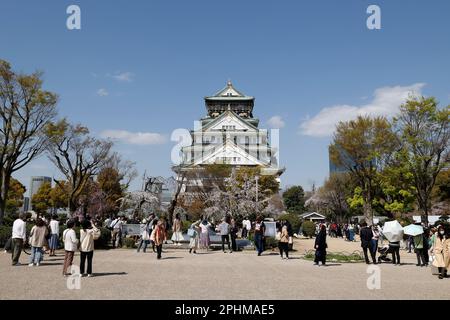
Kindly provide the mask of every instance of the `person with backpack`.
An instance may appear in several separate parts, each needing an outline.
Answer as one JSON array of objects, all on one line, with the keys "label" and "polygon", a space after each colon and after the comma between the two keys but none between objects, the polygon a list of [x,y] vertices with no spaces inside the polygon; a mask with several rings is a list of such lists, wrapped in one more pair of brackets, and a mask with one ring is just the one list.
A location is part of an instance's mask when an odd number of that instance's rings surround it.
[{"label": "person with backpack", "polygon": [[[92,277],[92,265],[94,250],[94,240],[96,240],[100,237],[101,233],[99,229],[95,225],[95,224],[85,218],[81,223],[80,238],[80,272],[83,276]],[[85,265],[87,259],[87,269],[85,274]]]},{"label": "person with backpack", "polygon": [[415,249],[414,250],[416,254],[417,259],[417,263],[416,266],[421,267],[429,266],[428,265],[428,260],[425,259],[425,250],[426,250],[424,234],[420,234],[413,237],[413,241],[415,245]]},{"label": "person with backpack", "polygon": [[79,242],[76,236],[75,230],[73,228],[75,224],[74,220],[69,220],[67,223],[67,228],[63,233],[63,238],[65,253],[63,272],[63,276],[67,276],[71,273],[67,272],[68,271],[69,267],[71,267],[73,263],[74,254],[77,249],[78,242]]}]

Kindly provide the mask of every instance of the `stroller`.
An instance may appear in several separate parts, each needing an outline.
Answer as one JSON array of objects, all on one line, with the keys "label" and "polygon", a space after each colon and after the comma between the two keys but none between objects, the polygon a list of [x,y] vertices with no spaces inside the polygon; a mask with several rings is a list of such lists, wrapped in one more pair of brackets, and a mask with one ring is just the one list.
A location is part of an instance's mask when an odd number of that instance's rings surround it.
[{"label": "stroller", "polygon": [[392,262],[392,260],[386,256],[389,254],[392,254],[392,250],[390,249],[389,245],[385,245],[385,246],[378,248],[379,257],[378,258],[378,263],[385,262]]}]

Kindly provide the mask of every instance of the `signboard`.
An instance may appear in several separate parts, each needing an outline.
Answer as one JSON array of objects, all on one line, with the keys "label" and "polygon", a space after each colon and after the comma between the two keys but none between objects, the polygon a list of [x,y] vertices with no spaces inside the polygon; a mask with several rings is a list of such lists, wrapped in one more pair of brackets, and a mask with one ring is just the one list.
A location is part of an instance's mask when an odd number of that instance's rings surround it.
[{"label": "signboard", "polygon": [[276,234],[276,222],[270,222],[264,221],[265,227],[266,225],[265,236],[267,237],[271,237],[275,238]]},{"label": "signboard", "polygon": [[122,232],[124,236],[128,235],[129,236],[138,236],[142,233],[141,232],[145,226],[146,225],[136,224],[124,224],[122,227]]}]

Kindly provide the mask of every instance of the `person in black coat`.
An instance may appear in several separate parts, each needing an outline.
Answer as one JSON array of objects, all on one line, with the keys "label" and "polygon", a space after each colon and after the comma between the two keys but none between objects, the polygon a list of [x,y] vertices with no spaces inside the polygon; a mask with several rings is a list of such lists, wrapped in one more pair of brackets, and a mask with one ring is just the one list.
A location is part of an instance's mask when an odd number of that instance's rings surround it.
[{"label": "person in black coat", "polygon": [[320,229],[320,231],[315,240],[315,246],[314,246],[316,250],[314,264],[319,266],[319,262],[322,262],[322,265],[325,265],[326,261],[326,251],[327,247],[326,238],[326,226],[322,225]]},{"label": "person in black coat", "polygon": [[361,242],[361,246],[363,250],[366,263],[366,264],[370,264],[367,251],[369,250],[374,264],[377,264],[375,251],[373,249],[373,245],[372,241],[373,237],[373,233],[371,228],[367,226],[367,223],[363,222],[361,225],[360,236]]}]

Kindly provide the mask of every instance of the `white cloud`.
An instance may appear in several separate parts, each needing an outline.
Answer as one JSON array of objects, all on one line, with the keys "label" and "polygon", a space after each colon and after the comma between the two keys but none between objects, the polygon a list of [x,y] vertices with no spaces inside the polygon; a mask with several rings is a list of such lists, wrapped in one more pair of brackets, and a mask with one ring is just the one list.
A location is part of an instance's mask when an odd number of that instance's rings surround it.
[{"label": "white cloud", "polygon": [[120,73],[116,73],[115,75],[111,76],[118,81],[125,82],[131,82],[133,81],[132,77],[133,79],[134,74],[130,72],[124,72]]},{"label": "white cloud", "polygon": [[276,115],[276,116],[271,117],[267,122],[267,124],[271,127],[269,128],[275,129],[279,129],[284,127],[285,126],[285,122],[283,120],[281,116]]},{"label": "white cloud", "polygon": [[158,133],[142,132],[131,132],[124,130],[104,130],[100,135],[104,138],[108,138],[119,141],[124,143],[136,145],[148,145],[163,144],[166,142],[166,138],[162,135]]},{"label": "white cloud", "polygon": [[367,104],[358,106],[352,105],[337,105],[324,108],[314,117],[305,119],[300,125],[300,132],[304,135],[318,137],[325,137],[330,136],[334,133],[336,125],[341,121],[347,121],[355,119],[359,115],[385,116],[389,117],[393,116],[398,112],[400,105],[404,103],[410,96],[420,96],[425,83],[417,83],[409,86],[403,86],[383,87],[375,90],[373,100]]},{"label": "white cloud", "polygon": [[109,94],[109,93],[106,89],[102,88],[97,91],[97,95],[98,95],[102,97],[110,95]]}]

